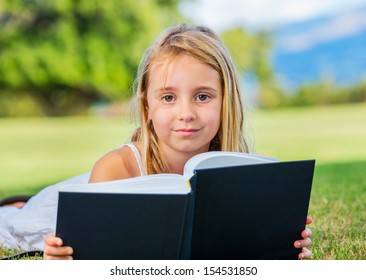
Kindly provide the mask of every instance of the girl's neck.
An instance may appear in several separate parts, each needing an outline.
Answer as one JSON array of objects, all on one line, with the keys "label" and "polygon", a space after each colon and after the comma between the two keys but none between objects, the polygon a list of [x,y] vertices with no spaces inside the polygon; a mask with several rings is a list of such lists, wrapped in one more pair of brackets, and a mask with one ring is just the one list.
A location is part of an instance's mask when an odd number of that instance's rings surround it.
[{"label": "girl's neck", "polygon": [[196,155],[207,151],[209,149],[200,151],[200,150],[195,151],[191,152],[187,152],[177,151],[172,149],[166,148],[168,149],[161,149],[161,152],[160,150],[162,156],[165,160],[169,168],[171,174],[172,173],[176,174],[180,174],[182,175],[184,171],[184,167],[187,161],[191,158]]},{"label": "girl's neck", "polygon": [[171,174],[172,173],[176,174],[180,174],[182,175],[184,171],[184,167],[186,163],[186,162],[192,157],[184,154],[181,154],[174,157],[168,157],[170,158],[166,159],[166,162],[169,168]]}]

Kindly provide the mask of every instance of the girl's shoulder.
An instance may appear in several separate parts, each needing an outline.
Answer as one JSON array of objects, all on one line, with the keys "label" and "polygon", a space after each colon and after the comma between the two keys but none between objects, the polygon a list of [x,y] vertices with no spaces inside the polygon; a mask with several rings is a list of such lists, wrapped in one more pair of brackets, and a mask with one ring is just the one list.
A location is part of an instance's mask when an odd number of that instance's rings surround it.
[{"label": "girl's shoulder", "polygon": [[[95,164],[92,171],[90,178],[90,182],[96,182],[116,180],[129,178],[139,176],[141,175],[138,163],[136,160],[136,156],[133,150],[127,145],[124,145],[120,147],[109,152],[100,158]],[[139,153],[140,153],[141,145],[138,141],[137,143],[133,143]]]}]

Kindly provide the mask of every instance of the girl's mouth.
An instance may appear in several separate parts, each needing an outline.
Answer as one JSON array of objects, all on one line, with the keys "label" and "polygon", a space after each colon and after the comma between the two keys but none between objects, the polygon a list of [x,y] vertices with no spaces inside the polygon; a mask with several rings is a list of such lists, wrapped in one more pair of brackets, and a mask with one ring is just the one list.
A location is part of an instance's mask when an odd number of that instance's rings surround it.
[{"label": "girl's mouth", "polygon": [[184,128],[180,129],[176,129],[175,132],[176,132],[183,136],[191,136],[198,132],[200,130],[198,129],[193,129]]}]

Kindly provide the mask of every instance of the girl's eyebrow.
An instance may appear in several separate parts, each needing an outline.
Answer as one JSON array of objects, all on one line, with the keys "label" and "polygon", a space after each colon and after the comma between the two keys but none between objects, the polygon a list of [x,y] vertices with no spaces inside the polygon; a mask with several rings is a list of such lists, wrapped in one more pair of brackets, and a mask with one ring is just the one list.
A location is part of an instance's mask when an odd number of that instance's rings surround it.
[{"label": "girl's eyebrow", "polygon": [[[211,91],[215,92],[219,91],[215,88],[210,86],[198,86],[194,88],[194,91]],[[177,90],[176,88],[171,86],[166,86],[168,87],[161,87],[154,90],[154,92],[159,93],[166,91],[173,91],[173,92]]]},{"label": "girl's eyebrow", "polygon": [[216,92],[219,91],[215,88],[210,86],[199,86],[195,88],[195,91],[212,91]]},{"label": "girl's eyebrow", "polygon": [[155,93],[160,93],[166,91],[175,91],[176,89],[176,88],[169,86],[167,87],[161,87],[154,90]]}]

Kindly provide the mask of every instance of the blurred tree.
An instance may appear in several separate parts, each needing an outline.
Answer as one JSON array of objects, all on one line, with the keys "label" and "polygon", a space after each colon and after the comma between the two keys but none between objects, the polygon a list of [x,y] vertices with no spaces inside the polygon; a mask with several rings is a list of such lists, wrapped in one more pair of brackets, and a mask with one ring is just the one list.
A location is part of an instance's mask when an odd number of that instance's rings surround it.
[{"label": "blurred tree", "polygon": [[47,115],[58,115],[68,113],[85,107],[96,101],[107,101],[116,100],[128,97],[131,93],[131,87],[139,61],[144,50],[164,27],[181,19],[178,9],[179,0],[107,0],[103,1],[95,0],[0,0],[0,86],[2,93],[23,96],[25,92],[31,95],[37,102]]},{"label": "blurred tree", "polygon": [[238,27],[226,30],[221,34],[221,36],[232,56],[240,72],[245,76],[252,76],[254,75],[258,84],[258,106],[271,107],[278,105],[281,101],[283,97],[280,88],[275,79],[270,65],[269,56],[272,46],[272,42],[269,34],[262,32],[251,34],[245,31],[243,28]]},{"label": "blurred tree", "polygon": [[325,105],[347,103],[351,103],[366,102],[366,81],[362,81],[359,83],[354,85],[342,86],[338,85],[330,80],[321,80],[318,82],[305,84],[300,86],[296,91],[292,93],[282,105],[287,106],[304,106]]}]

